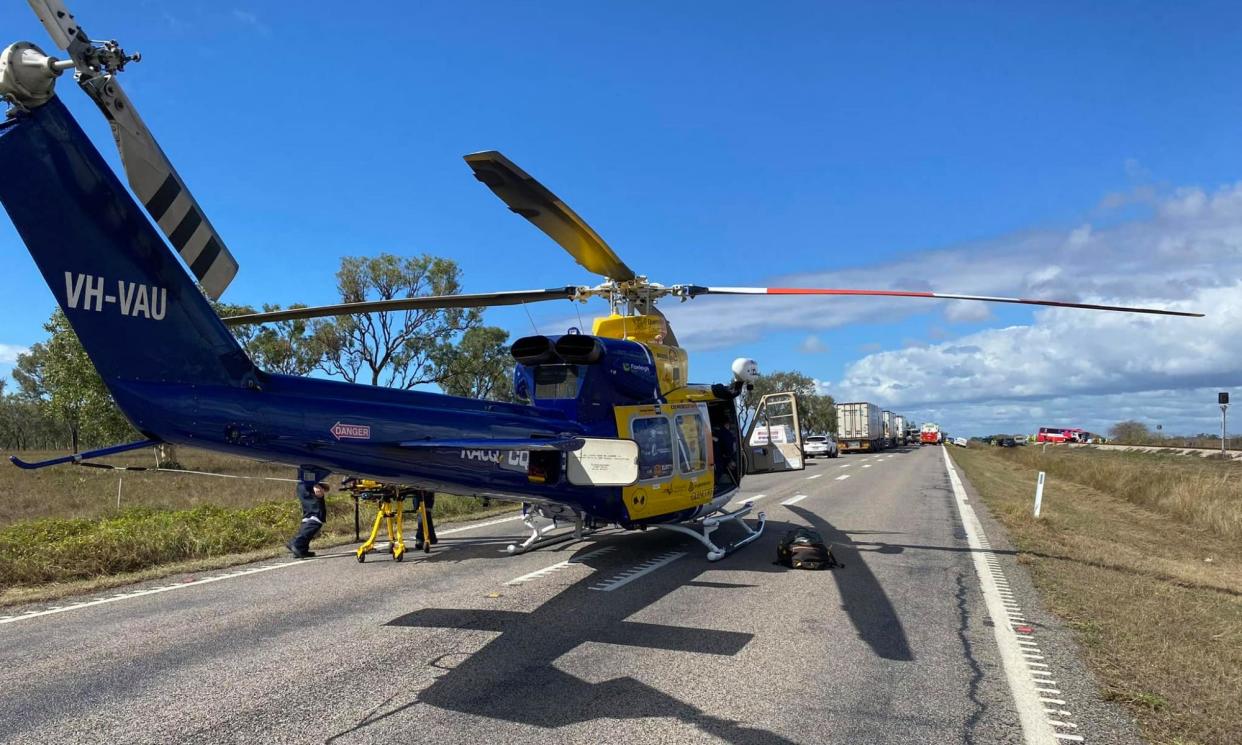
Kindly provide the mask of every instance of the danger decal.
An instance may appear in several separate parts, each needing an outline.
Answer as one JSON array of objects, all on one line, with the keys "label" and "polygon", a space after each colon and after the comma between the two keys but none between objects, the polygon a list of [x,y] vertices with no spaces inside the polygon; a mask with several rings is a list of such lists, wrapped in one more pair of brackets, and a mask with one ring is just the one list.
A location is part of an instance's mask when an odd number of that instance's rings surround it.
[{"label": "danger decal", "polygon": [[337,422],[330,430],[333,436],[338,440],[350,439],[357,440],[369,440],[371,437],[371,427],[367,425],[352,424]]}]

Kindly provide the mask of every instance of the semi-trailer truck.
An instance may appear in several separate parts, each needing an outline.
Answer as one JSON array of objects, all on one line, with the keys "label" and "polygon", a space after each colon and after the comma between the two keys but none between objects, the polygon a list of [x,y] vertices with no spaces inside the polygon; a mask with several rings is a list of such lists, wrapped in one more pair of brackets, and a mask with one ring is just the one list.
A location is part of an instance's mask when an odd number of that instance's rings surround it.
[{"label": "semi-trailer truck", "polygon": [[895,414],[888,410],[882,410],[881,413],[884,438],[883,447],[887,449],[895,446],[896,441],[895,420]]},{"label": "semi-trailer truck", "polygon": [[941,444],[942,440],[942,435],[939,426],[934,423],[926,423],[922,425],[920,433],[920,439],[922,444]]},{"label": "semi-trailer truck", "polygon": [[905,446],[907,443],[907,438],[906,429],[907,431],[906,417],[902,415],[894,415],[894,422],[895,444],[899,446]]},{"label": "semi-trailer truck", "polygon": [[876,451],[883,449],[885,437],[884,421],[881,409],[874,404],[866,402],[836,403],[837,422],[838,424],[837,439],[839,450],[843,452]]}]

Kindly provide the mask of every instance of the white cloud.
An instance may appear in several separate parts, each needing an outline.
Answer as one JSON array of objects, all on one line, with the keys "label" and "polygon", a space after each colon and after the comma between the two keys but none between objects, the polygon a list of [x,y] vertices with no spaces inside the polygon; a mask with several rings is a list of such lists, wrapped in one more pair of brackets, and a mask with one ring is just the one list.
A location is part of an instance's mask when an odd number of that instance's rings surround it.
[{"label": "white cloud", "polygon": [[15,364],[19,355],[28,351],[26,347],[16,345],[0,343],[0,364]]},{"label": "white cloud", "polygon": [[[1127,305],[1139,298],[1159,306],[1192,299],[1202,289],[1225,286],[1242,276],[1242,186],[1241,182],[1209,193],[1197,188],[1181,189],[1160,201],[1146,218],[1103,227],[1079,225],[1071,229],[1029,231],[953,248],[907,254],[877,266],[772,278],[771,286],[844,287],[915,290],[928,288],[939,292],[1075,300],[1110,299]],[[947,316],[982,312],[965,310],[964,300],[955,308],[942,301],[911,298],[873,298],[782,296],[706,297],[665,309],[683,344],[693,349],[715,348],[756,339],[775,329],[794,329],[815,333],[847,325],[897,321],[915,314],[939,310]],[[733,334],[720,335],[718,321],[727,313]]]},{"label": "white cloud", "polygon": [[992,311],[989,305],[979,302],[960,300],[946,302],[943,314],[946,320],[952,323],[969,323],[986,321],[992,318]]},{"label": "white cloud", "polygon": [[828,351],[828,347],[819,336],[813,334],[806,337],[801,344],[799,348],[801,352],[811,354],[823,353]]},{"label": "white cloud", "polygon": [[[1119,408],[1097,409],[1111,397],[1150,394],[1142,399],[1149,407],[1160,405],[1171,393],[1210,388],[1225,389],[1242,381],[1242,347],[1236,343],[1238,328],[1242,327],[1242,279],[1227,286],[1198,289],[1189,299],[1173,304],[1179,309],[1201,309],[1209,314],[1206,318],[1175,318],[1053,309],[1038,312],[1032,325],[990,329],[932,346],[886,351],[867,356],[849,365],[836,395],[890,405],[956,412],[959,418],[969,411],[976,420],[1007,419],[1036,402],[1061,400],[1064,415],[1110,422],[1121,419]],[[1210,410],[1192,415],[1173,406],[1164,417],[1197,422]],[[1093,405],[1081,397],[1098,399]]]}]

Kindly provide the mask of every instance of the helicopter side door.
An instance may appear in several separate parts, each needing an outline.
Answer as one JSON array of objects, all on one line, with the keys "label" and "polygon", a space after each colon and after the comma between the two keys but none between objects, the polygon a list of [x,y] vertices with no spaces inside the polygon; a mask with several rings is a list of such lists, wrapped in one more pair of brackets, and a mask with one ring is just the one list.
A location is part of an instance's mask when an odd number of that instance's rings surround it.
[{"label": "helicopter side door", "polygon": [[709,419],[706,405],[699,403],[615,406],[619,437],[634,440],[638,446],[638,478],[635,483],[622,487],[622,495],[627,512],[632,520],[650,519],[661,515],[697,508],[710,501],[714,492],[714,455],[711,448]]},{"label": "helicopter side door", "polygon": [[762,396],[741,448],[746,459],[746,473],[770,473],[805,469],[796,395],[792,393],[776,393]]}]

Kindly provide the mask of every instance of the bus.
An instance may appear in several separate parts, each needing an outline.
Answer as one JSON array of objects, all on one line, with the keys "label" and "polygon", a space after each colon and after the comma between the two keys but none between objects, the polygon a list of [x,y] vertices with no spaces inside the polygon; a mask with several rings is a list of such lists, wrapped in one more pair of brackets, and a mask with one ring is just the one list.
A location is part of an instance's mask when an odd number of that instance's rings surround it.
[{"label": "bus", "polygon": [[1080,428],[1041,427],[1036,437],[1036,442],[1060,443],[1067,443],[1071,442],[1076,443],[1087,442],[1090,437],[1090,433]]}]

